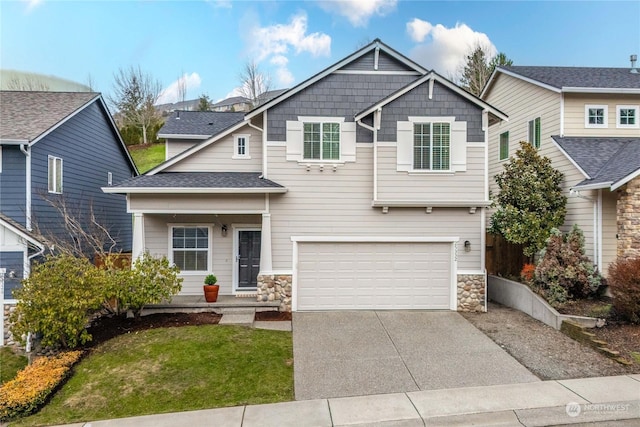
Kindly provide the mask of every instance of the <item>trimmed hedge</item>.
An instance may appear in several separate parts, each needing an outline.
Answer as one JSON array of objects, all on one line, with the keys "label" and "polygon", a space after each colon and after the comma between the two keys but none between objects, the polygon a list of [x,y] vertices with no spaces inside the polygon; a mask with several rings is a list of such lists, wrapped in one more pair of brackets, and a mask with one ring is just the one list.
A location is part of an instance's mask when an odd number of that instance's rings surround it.
[{"label": "trimmed hedge", "polygon": [[640,257],[632,259],[620,259],[609,266],[609,273],[608,282],[613,298],[613,306],[617,314],[627,320],[633,323],[640,323]]},{"label": "trimmed hedge", "polygon": [[38,410],[47,400],[50,395],[62,382],[68,375],[72,366],[82,357],[82,351],[69,351],[54,356],[38,358],[30,365],[17,373],[16,378],[4,384],[0,389],[0,420],[6,420],[28,415]]}]

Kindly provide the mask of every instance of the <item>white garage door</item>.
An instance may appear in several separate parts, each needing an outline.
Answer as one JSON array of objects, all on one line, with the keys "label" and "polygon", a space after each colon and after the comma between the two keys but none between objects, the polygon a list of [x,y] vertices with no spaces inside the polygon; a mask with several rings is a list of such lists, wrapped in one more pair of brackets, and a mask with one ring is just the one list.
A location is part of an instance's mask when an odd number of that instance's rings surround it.
[{"label": "white garage door", "polygon": [[297,295],[297,310],[374,309],[450,309],[452,281],[451,262],[452,243],[426,243],[404,242],[400,243],[380,242],[302,242],[298,244]]}]

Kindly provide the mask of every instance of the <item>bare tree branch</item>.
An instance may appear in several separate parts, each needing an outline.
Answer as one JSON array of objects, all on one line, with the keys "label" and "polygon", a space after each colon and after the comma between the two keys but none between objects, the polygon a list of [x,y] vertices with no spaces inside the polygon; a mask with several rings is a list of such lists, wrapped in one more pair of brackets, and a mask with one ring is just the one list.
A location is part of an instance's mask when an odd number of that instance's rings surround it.
[{"label": "bare tree branch", "polygon": [[253,109],[260,104],[260,95],[271,90],[271,79],[269,75],[262,72],[259,68],[255,60],[249,60],[244,66],[239,75],[239,78],[241,85],[239,90],[242,96],[250,100]]}]

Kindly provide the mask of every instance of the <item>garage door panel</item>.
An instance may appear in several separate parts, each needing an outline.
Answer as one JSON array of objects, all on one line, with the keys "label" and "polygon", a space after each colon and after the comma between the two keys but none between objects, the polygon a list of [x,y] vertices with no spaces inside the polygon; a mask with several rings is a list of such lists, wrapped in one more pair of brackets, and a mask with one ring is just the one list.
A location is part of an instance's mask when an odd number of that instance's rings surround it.
[{"label": "garage door panel", "polygon": [[297,299],[298,310],[348,309],[450,309],[451,287],[451,243],[387,243],[352,242],[329,243],[302,242],[298,244]]}]

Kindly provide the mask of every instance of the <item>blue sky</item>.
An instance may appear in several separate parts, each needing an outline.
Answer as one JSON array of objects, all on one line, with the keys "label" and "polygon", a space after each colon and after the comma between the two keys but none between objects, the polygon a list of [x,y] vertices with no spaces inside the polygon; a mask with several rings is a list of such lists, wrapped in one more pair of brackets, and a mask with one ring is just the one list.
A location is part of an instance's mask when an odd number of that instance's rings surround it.
[{"label": "blue sky", "polygon": [[263,71],[270,75],[273,88],[291,87],[346,56],[368,41],[377,38],[421,64],[448,77],[455,77],[469,48],[480,42],[492,52],[504,52],[518,65],[547,65],[628,67],[630,53],[640,54],[640,1],[475,1],[459,2],[378,0],[320,1],[74,1],[32,0],[12,1],[0,0],[0,68],[34,72],[86,83],[91,79],[94,89],[109,95],[113,85],[113,75],[120,68],[137,66],[160,81],[165,89],[162,102],[176,102],[176,80],[182,77],[187,83],[187,98],[195,98],[204,93],[218,101],[232,93],[239,84],[238,74],[248,59],[256,60]]}]

